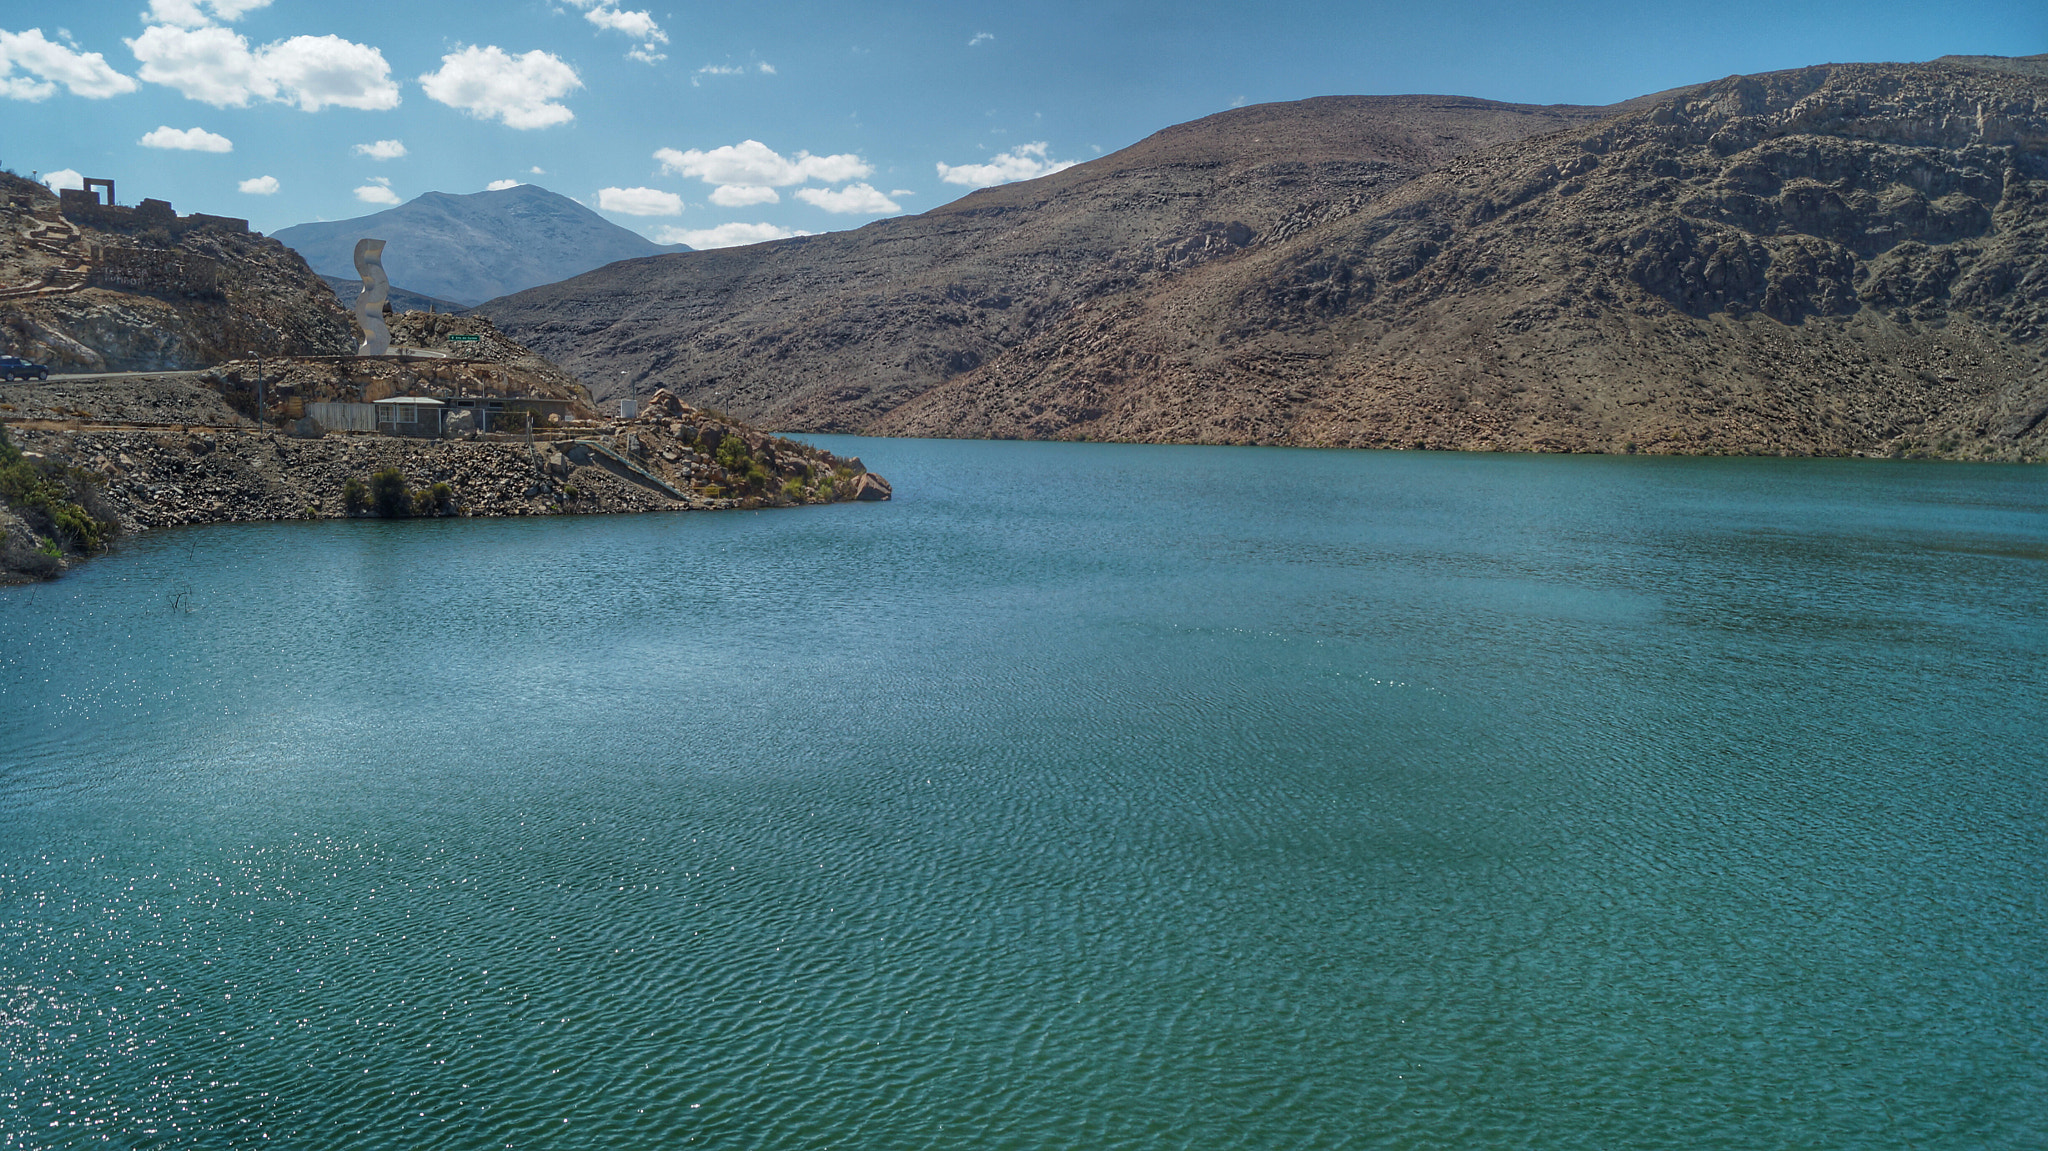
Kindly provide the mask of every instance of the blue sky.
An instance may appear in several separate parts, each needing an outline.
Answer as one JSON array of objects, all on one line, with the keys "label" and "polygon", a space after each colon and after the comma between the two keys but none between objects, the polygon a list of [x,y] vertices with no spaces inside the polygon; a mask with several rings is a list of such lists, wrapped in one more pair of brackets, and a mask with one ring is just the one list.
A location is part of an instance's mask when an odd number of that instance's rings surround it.
[{"label": "blue sky", "polygon": [[1537,5],[1468,0],[1272,5],[1154,2],[641,4],[635,0],[129,0],[56,5],[0,0],[0,165],[22,174],[66,171],[115,178],[124,204],[152,195],[186,210],[245,216],[259,229],[362,215],[428,191],[474,192],[500,181],[532,182],[573,197],[653,239],[707,246],[854,227],[881,216],[925,211],[987,183],[1023,178],[1124,147],[1163,127],[1239,105],[1331,94],[1450,93],[1537,103],[1605,103],[1717,76],[1833,61],[1926,59],[1949,53],[2023,55],[2048,51],[2048,6],[2037,0],[1967,0],[1961,3],[1589,3]]}]

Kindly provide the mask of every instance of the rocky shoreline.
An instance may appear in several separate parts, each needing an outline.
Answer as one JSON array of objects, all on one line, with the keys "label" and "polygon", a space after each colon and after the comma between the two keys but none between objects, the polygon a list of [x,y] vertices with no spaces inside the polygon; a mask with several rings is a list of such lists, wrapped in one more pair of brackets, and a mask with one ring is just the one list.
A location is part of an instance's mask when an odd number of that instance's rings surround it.
[{"label": "rocky shoreline", "polygon": [[[130,380],[0,386],[0,412],[13,445],[36,466],[87,473],[117,534],[174,526],[275,520],[376,517],[379,509],[365,499],[350,501],[351,480],[364,492],[379,473],[395,473],[407,498],[402,508],[387,504],[385,514],[432,516],[535,516],[774,507],[891,498],[889,483],[847,459],[659,396],[638,419],[579,424],[526,437],[509,435],[436,440],[368,434],[295,435],[240,417],[218,392],[193,377],[148,377]],[[0,505],[0,532],[37,539],[39,560],[14,547],[0,554],[0,579],[15,581],[53,576],[90,554],[29,514]],[[49,562],[50,545],[61,542],[59,562]]]}]

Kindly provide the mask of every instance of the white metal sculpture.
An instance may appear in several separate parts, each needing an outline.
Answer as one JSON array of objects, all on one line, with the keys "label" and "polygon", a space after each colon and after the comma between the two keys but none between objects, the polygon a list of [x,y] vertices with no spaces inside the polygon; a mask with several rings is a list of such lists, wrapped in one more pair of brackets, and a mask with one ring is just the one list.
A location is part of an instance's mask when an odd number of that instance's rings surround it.
[{"label": "white metal sculpture", "polygon": [[384,309],[389,297],[389,282],[380,261],[386,240],[365,238],[359,240],[354,251],[354,263],[363,283],[363,288],[355,303],[356,320],[364,335],[358,355],[379,356],[387,353],[390,343],[390,331],[384,319]]}]

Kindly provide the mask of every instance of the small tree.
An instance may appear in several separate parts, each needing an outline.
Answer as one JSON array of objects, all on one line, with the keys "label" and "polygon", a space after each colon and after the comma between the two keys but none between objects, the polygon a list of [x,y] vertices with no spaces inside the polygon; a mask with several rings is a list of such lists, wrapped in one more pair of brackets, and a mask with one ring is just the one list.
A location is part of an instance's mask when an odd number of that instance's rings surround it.
[{"label": "small tree", "polygon": [[406,479],[402,472],[396,467],[387,467],[372,474],[370,481],[370,498],[377,515],[383,518],[403,518],[412,512],[412,494]]},{"label": "small tree", "polygon": [[367,486],[361,478],[351,477],[345,481],[342,494],[344,508],[347,514],[353,516],[361,515],[367,510],[369,503],[369,494]]}]

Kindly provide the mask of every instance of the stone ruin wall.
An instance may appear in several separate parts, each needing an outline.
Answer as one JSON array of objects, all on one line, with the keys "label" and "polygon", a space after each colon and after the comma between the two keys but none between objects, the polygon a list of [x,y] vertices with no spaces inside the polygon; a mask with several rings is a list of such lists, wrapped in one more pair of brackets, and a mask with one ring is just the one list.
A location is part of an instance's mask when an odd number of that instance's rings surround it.
[{"label": "stone ruin wall", "polygon": [[91,257],[92,266],[88,281],[91,286],[158,295],[180,295],[196,297],[217,297],[221,295],[219,263],[211,258],[183,251],[94,245]]}]

